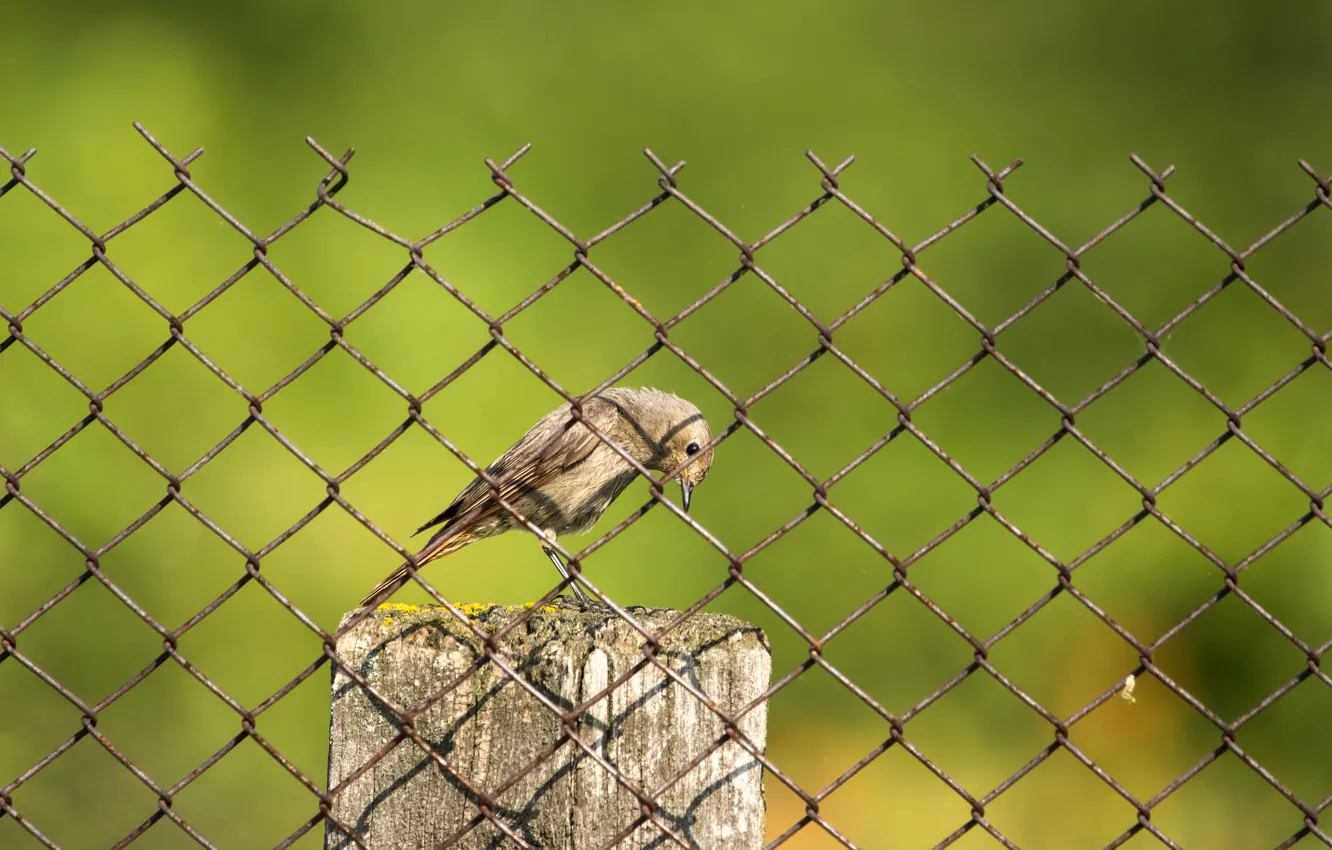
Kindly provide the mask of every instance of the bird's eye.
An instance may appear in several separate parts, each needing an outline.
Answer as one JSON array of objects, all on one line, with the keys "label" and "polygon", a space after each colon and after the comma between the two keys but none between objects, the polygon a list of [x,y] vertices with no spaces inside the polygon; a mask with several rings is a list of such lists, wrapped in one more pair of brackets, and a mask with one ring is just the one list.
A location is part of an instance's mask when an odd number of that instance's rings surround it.
[{"label": "bird's eye", "polygon": [[687,455],[692,456],[696,454],[700,451],[700,447],[698,443],[692,441],[686,448]]}]

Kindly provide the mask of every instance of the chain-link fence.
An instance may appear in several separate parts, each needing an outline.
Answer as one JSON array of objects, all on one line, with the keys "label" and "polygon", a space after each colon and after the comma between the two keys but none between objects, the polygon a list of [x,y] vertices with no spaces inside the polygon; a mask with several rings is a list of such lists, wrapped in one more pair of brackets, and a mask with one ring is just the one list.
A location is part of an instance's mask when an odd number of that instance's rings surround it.
[{"label": "chain-link fence", "polygon": [[[501,161],[485,160],[498,192],[419,240],[400,235],[346,206],[337,197],[349,182],[352,150],[338,156],[307,140],[329,168],[308,206],[269,234],[255,233],[199,186],[190,168],[202,151],[177,156],[140,126],[139,131],[173,170],[175,184],[138,212],[100,234],[40,187],[30,168],[33,150],[18,156],[0,149],[10,171],[0,197],[31,193],[92,245],[91,255],[28,305],[15,304],[1,283],[0,373],[25,349],[85,398],[89,412],[24,462],[0,468],[6,482],[0,514],[30,513],[78,552],[85,569],[15,622],[0,622],[0,673],[20,669],[71,704],[80,716],[57,746],[0,781],[0,815],[48,848],[60,846],[50,825],[25,810],[25,789],[84,740],[93,740],[156,798],[115,845],[177,846],[183,835],[205,848],[216,846],[175,801],[246,742],[254,743],[308,792],[308,811],[277,848],[315,841],[327,825],[366,848],[354,825],[333,818],[332,802],[341,789],[292,761],[262,729],[262,717],[303,684],[333,667],[368,690],[374,687],[337,656],[335,629],[319,622],[263,568],[267,557],[328,512],[342,512],[404,559],[413,551],[344,493],[344,485],[411,431],[422,431],[478,475],[489,458],[472,457],[425,417],[422,407],[488,356],[509,357],[579,412],[579,400],[506,336],[506,326],[578,271],[589,273],[638,317],[643,350],[589,391],[590,395],[627,380],[650,358],[678,358],[726,399],[734,418],[713,424],[719,465],[736,435],[750,434],[802,480],[813,498],[805,508],[744,550],[670,501],[671,474],[652,481],[649,500],[581,550],[562,538],[558,550],[587,588],[641,630],[643,661],[586,702],[566,711],[545,697],[473,618],[449,601],[426,569],[414,581],[474,633],[483,649],[474,668],[495,664],[561,720],[564,731],[545,752],[577,747],[642,803],[638,819],[624,824],[620,840],[645,824],[657,827],[667,846],[690,846],[655,806],[656,789],[635,787],[574,732],[580,716],[649,664],[708,701],[656,655],[661,639],[698,611],[739,594],[762,605],[802,648],[803,661],[778,670],[761,698],[732,714],[712,705],[729,732],[693,756],[692,767],[733,739],[763,765],[769,793],[788,792],[800,817],[777,823],[770,808],[769,847],[796,846],[817,836],[838,845],[863,847],[826,812],[833,795],[891,752],[905,752],[965,807],[966,815],[940,828],[940,848],[986,833],[1005,847],[1019,846],[990,811],[1042,765],[1062,752],[1116,795],[1129,811],[1111,848],[1133,841],[1181,846],[1154,817],[1160,805],[1221,758],[1236,760],[1282,797],[1288,831],[1275,847],[1332,841],[1320,818],[1332,797],[1302,795],[1245,745],[1241,730],[1303,684],[1332,686],[1320,663],[1332,640],[1296,633],[1241,585],[1247,569],[1306,526],[1332,525],[1323,507],[1332,485],[1303,479],[1246,429],[1246,418],[1307,372],[1329,371],[1328,339],[1261,286],[1248,267],[1254,254],[1331,203],[1329,179],[1300,163],[1313,182],[1313,198],[1247,248],[1235,249],[1191,214],[1166,191],[1172,168],[1158,171],[1134,156],[1145,185],[1143,201],[1076,248],[1064,242],[1011,199],[1005,187],[1021,161],[998,170],[975,158],[983,177],[977,204],[917,244],[909,244],[847,194],[841,183],[852,157],[832,167],[810,153],[820,189],[813,200],[758,240],[745,241],[687,192],[680,169],[645,151],[658,173],[656,191],[643,205],[591,237],[577,235],[526,194],[510,172],[528,147]],[[652,511],[671,514],[725,561],[714,585],[661,632],[651,633],[583,571],[584,562]],[[1083,258],[1151,207],[1163,207],[1209,243],[1220,274],[1162,325],[1143,323],[1085,269]],[[248,275],[268,276],[324,323],[331,338],[266,390],[244,385],[191,338],[191,322]],[[193,195],[253,246],[242,266],[182,312],[172,313],[115,261],[114,241],[181,195]],[[1073,557],[1058,557],[996,504],[996,494],[1059,445],[1078,443],[1133,491],[1141,506]],[[1253,315],[1277,316],[1304,337],[1307,355],[1242,403],[1222,398],[1165,352],[1166,338],[1229,288],[1245,288],[1262,300]],[[896,422],[829,476],[817,474],[771,435],[751,408],[824,358],[836,361],[893,409]],[[665,205],[683,207],[739,252],[739,262],[703,295],[672,315],[658,315],[597,264],[595,248]],[[414,394],[349,341],[346,331],[416,272],[426,276],[468,310],[490,340],[424,391]],[[426,259],[425,250],[504,202],[523,207],[573,247],[573,261],[503,313],[489,312]],[[106,413],[105,404],[176,347],[185,351],[240,399],[234,428],[187,466],[161,462]],[[342,471],[327,469],[274,422],[266,407],[339,348],[393,393],[406,418]],[[181,651],[180,640],[249,586],[261,587],[322,644],[323,652],[260,700],[236,698]],[[107,386],[92,386],[45,349],[30,320],[94,267],[104,269],[158,317],[165,341]],[[839,345],[839,331],[908,280],[918,282],[970,327],[977,350],[922,392],[904,398]],[[1272,490],[1296,491],[1308,508],[1242,558],[1222,557],[1161,507],[1161,495],[1215,455],[1238,445],[1276,472]],[[1212,439],[1162,477],[1145,480],[1095,442],[1078,418],[1147,367],[1162,367],[1209,406],[1219,425]],[[740,733],[740,718],[805,679],[817,667],[876,716],[881,743],[838,767],[836,777],[815,787]],[[922,587],[912,567],[975,522],[994,522],[1048,566],[1048,589],[992,634],[972,630]],[[891,710],[865,683],[828,660],[828,646],[889,599],[908,598],[965,643],[971,660],[904,710]],[[837,485],[897,441],[916,442],[970,489],[976,505],[913,551],[893,551],[837,501]],[[247,545],[192,500],[188,482],[220,457],[255,425],[322,482],[325,496],[259,549]],[[1297,651],[1300,661],[1280,670],[1281,684],[1239,713],[1222,713],[1165,669],[1157,658],[1171,641],[1214,608],[1239,602]],[[930,273],[921,257],[980,217],[1013,216],[1063,258],[1064,272],[1000,322],[986,324]],[[29,491],[26,479],[86,429],[104,429],[158,476],[166,494],[107,540],[88,540],[70,532],[66,518]],[[996,364],[1042,400],[1050,433],[997,477],[977,476],[919,424],[917,413],[983,363]],[[182,621],[155,616],[101,562],[171,504],[184,509],[243,565],[231,584]],[[902,266],[831,321],[815,314],[763,265],[764,250],[824,208],[841,206],[893,248]],[[912,734],[920,716],[975,677],[991,679],[1040,719],[1052,740],[995,784],[980,788],[956,778]],[[1058,396],[1003,350],[1000,339],[1065,287],[1086,289],[1103,312],[1134,331],[1139,352],[1079,399]],[[741,281],[768,288],[802,318],[809,353],[757,390],[742,396],[717,377],[717,364],[697,360],[672,334]],[[1183,614],[1149,631],[1124,625],[1079,584],[1079,569],[1142,524],[1157,524],[1207,561],[1209,590]],[[187,673],[232,713],[233,738],[178,776],[160,776],[123,750],[101,719],[110,707],[174,666]],[[831,517],[880,565],[879,589],[826,626],[804,623],[747,569],[754,558],[819,514]],[[102,586],[158,636],[161,654],[106,694],[69,685],[29,648],[29,633],[54,611],[80,598],[85,584]],[[1212,747],[1147,795],[1133,789],[1078,743],[1078,726],[1115,699],[1129,705],[1150,681],[1209,725]],[[996,647],[1058,600],[1073,600],[1137,659],[1124,668],[1084,660],[1098,691],[1073,711],[1055,710],[1004,672],[993,657]],[[344,316],[333,315],[275,263],[269,250],[316,214],[343,216],[396,246],[405,258],[400,270]],[[484,823],[505,835],[509,846],[533,846],[493,805],[505,788],[477,788],[411,727],[413,719],[461,683],[455,680],[419,706],[391,706],[402,722],[400,735],[342,785],[365,774],[398,745],[419,747],[473,797],[476,815],[445,847]],[[6,541],[4,585],[16,586],[18,569],[54,572],[50,564],[28,561]],[[563,582],[502,630],[508,634],[569,587]],[[0,694],[0,723],[18,736],[19,711]],[[910,644],[879,651],[910,654]],[[382,576],[364,573],[366,590]],[[317,728],[327,714],[306,718]]]}]

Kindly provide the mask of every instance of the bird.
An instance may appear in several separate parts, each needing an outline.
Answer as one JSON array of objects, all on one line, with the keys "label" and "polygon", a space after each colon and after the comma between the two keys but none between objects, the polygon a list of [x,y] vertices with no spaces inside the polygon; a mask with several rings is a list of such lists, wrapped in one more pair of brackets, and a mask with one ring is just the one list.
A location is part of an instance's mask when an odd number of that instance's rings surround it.
[{"label": "bird", "polygon": [[[582,424],[588,423],[646,469],[669,473],[683,467],[679,474],[682,508],[689,511],[693,489],[705,479],[713,461],[712,432],[698,406],[674,394],[653,388],[612,387],[579,399],[582,422],[576,420],[569,402],[543,416],[521,438],[485,469],[486,474],[500,481],[499,492],[504,500],[543,532],[540,545],[574,593],[577,604],[585,608],[594,603],[575,582],[553,547],[559,536],[587,532],[640,473],[624,457]],[[480,540],[527,527],[495,499],[490,485],[478,474],[445,509],[416,530],[414,537],[429,529],[440,526],[415,556],[416,568]],[[404,563],[371,591],[360,604],[366,608],[410,579],[410,563]]]}]

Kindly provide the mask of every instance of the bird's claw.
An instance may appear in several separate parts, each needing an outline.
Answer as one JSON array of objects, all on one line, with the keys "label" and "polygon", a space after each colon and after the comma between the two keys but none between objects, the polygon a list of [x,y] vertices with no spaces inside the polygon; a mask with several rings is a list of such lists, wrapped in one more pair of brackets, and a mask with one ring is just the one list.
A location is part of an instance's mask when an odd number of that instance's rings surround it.
[{"label": "bird's claw", "polygon": [[581,612],[610,613],[614,610],[607,604],[597,599],[590,597],[585,594],[574,594],[568,595],[561,593],[551,599],[552,603],[562,607],[567,607]]}]

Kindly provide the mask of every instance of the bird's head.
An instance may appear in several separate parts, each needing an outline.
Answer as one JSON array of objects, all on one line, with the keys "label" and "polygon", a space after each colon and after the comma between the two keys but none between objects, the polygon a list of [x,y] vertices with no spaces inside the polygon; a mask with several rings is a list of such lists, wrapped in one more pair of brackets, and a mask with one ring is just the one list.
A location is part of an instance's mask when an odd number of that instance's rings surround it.
[{"label": "bird's head", "polygon": [[665,455],[660,468],[669,474],[683,467],[678,476],[681,488],[682,504],[685,511],[689,510],[693,488],[704,480],[713,462],[712,435],[709,425],[695,406],[681,400],[683,406],[688,407],[674,427],[668,432],[664,441]]},{"label": "bird's head", "polygon": [[688,512],[694,487],[703,481],[711,466],[713,458],[711,428],[696,405],[671,393],[645,387],[640,389],[615,388],[605,391],[602,397],[614,405],[621,415],[620,425],[626,445],[647,468],[670,474],[675,474],[681,485],[683,509]]}]

